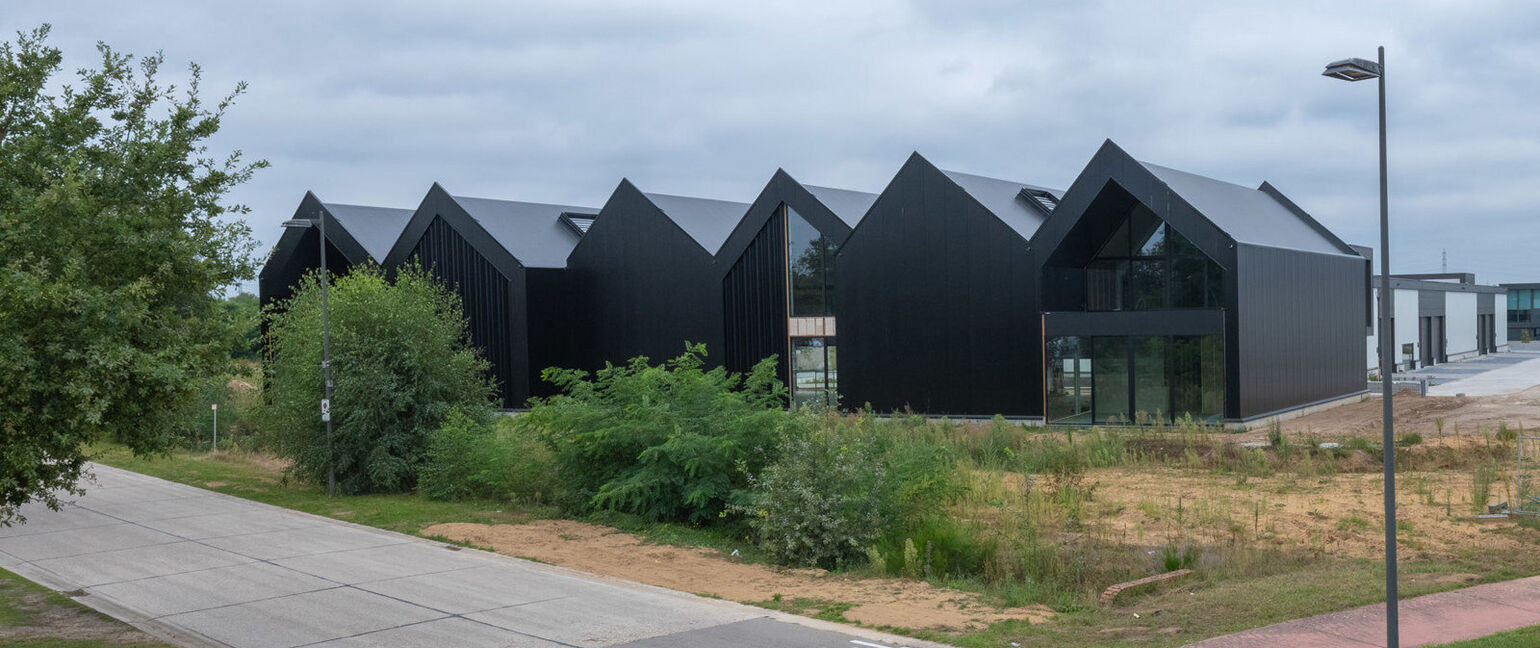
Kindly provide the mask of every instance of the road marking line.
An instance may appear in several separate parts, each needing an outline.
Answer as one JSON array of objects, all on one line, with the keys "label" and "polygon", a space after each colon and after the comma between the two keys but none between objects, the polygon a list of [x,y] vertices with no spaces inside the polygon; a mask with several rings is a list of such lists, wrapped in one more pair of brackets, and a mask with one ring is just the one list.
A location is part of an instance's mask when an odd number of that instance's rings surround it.
[{"label": "road marking line", "polygon": [[[881,644],[873,643],[857,640],[850,640],[850,643],[871,648],[894,648],[894,647]],[[907,648],[901,646],[897,648]]]}]

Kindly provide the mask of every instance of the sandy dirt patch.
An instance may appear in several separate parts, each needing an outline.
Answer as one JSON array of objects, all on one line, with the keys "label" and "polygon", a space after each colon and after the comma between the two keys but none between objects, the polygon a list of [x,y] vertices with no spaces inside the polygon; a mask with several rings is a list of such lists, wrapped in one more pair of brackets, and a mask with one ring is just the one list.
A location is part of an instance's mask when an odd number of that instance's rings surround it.
[{"label": "sandy dirt patch", "polygon": [[[1238,544],[1328,556],[1376,558],[1383,554],[1382,477],[1374,472],[1303,476],[1282,474],[1264,478],[1250,477],[1242,485],[1234,475],[1186,475],[1170,470],[1108,469],[1093,471],[1086,478],[1095,484],[1100,517],[1095,523],[1100,533],[1131,545],[1157,546],[1169,543]],[[1411,559],[1426,560],[1459,556],[1475,545],[1491,551],[1531,551],[1540,538],[1540,531],[1516,528],[1514,522],[1484,524],[1474,520],[1475,508],[1471,501],[1471,475],[1462,471],[1399,473],[1397,481],[1397,517],[1403,526],[1399,534],[1404,554]],[[1511,489],[1511,483],[1494,483],[1491,502],[1503,499]]]},{"label": "sandy dirt patch", "polygon": [[986,604],[975,594],[934,587],[927,583],[903,579],[849,578],[817,570],[797,570],[737,562],[712,549],[647,544],[639,537],[602,526],[563,520],[542,520],[519,525],[452,523],[434,525],[421,530],[424,535],[439,536],[491,548],[506,555],[537,560],[582,571],[746,603],[766,602],[779,595],[783,601],[811,599],[854,604],[843,616],[860,624],[912,629],[977,630],[997,621],[1020,618],[1036,624],[1050,619],[1053,611],[1043,606],[998,609]]},{"label": "sandy dirt patch", "polygon": [[[1429,439],[1439,436],[1472,435],[1495,431],[1501,422],[1515,428],[1522,425],[1525,430],[1540,430],[1540,386],[1519,393],[1493,396],[1473,397],[1422,397],[1409,392],[1400,392],[1394,399],[1396,429],[1398,434],[1418,433]],[[1381,432],[1382,405],[1378,397],[1367,398],[1282,422],[1281,429],[1291,436],[1309,434],[1378,436]],[[1264,440],[1267,432],[1265,425],[1236,437],[1241,441]],[[1441,418],[1443,425],[1442,433],[1438,428]]]}]

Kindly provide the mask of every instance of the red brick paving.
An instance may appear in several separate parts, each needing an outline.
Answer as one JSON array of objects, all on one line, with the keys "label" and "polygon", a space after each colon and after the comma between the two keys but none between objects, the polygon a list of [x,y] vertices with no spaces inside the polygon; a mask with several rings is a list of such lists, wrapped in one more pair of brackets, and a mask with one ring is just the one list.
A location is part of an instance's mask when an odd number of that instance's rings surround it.
[{"label": "red brick paving", "polygon": [[[1466,640],[1533,625],[1540,625],[1540,576],[1421,596],[1400,601],[1400,646],[1407,648]],[[1363,648],[1385,646],[1385,616],[1383,603],[1350,610],[1295,620],[1190,644],[1189,648]]]}]

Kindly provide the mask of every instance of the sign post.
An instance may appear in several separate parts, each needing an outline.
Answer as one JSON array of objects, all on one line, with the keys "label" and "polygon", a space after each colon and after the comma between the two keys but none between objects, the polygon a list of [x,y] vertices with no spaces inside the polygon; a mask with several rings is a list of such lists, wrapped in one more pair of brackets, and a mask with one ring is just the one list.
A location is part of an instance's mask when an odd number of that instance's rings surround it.
[{"label": "sign post", "polygon": [[213,428],[212,432],[213,436],[211,452],[217,452],[217,433],[218,429],[217,418],[218,406],[215,402],[211,407],[213,414]]}]

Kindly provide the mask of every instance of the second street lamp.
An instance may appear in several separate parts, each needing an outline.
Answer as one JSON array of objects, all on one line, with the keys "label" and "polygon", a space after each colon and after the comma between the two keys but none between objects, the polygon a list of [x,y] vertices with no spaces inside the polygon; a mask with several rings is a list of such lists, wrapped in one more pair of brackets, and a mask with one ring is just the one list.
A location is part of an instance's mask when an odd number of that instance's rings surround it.
[{"label": "second street lamp", "polygon": [[333,385],[330,369],[329,344],[329,317],[328,290],[329,280],[326,256],[325,213],[318,213],[316,220],[294,219],[284,221],[282,225],[286,228],[306,229],[317,227],[319,231],[319,253],[322,312],[322,333],[323,355],[322,362],[324,386],[324,395],[321,402],[320,413],[326,428],[328,475],[328,496],[335,497],[335,464],[332,445],[332,426],[330,408]]},{"label": "second street lamp", "polygon": [[1385,77],[1384,70],[1384,47],[1378,47],[1378,62],[1354,58],[1334,62],[1326,66],[1323,76],[1354,82],[1372,79],[1378,79],[1380,231],[1381,282],[1379,300],[1379,369],[1382,388],[1383,424],[1382,446],[1384,477],[1386,596],[1386,636],[1388,648],[1398,648],[1398,610],[1393,419],[1392,390],[1394,363],[1390,325],[1393,303],[1388,250],[1389,242]]}]

